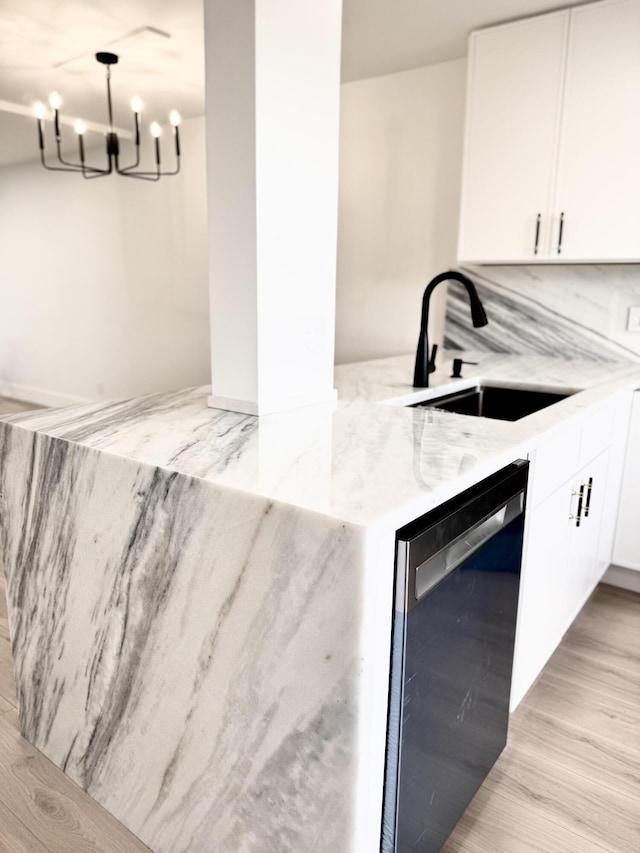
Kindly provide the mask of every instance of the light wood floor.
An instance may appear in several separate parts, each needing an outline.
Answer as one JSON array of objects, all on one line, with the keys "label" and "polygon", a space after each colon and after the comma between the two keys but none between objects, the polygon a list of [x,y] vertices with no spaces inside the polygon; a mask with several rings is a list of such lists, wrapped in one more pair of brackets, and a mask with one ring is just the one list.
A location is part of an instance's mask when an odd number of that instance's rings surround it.
[{"label": "light wood floor", "polygon": [[0,414],[12,414],[35,409],[43,407],[37,405],[5,397],[0,396]]},{"label": "light wood floor", "polygon": [[[443,849],[445,853],[640,853],[640,595],[600,586],[564,639],[543,673],[511,719],[509,744]],[[143,853],[146,848],[19,736],[3,577],[0,570],[0,853]],[[20,411],[7,402],[0,398],[0,411]],[[189,853],[228,853],[215,850]]]}]

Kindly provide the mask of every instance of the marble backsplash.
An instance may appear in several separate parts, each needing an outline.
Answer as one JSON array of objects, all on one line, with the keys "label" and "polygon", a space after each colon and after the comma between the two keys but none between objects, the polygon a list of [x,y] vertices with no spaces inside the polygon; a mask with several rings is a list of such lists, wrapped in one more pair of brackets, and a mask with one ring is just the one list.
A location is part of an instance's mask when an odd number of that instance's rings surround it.
[{"label": "marble backsplash", "polygon": [[640,361],[640,333],[626,331],[628,308],[640,304],[640,264],[616,265],[566,265],[490,266],[461,268],[475,283],[489,318],[489,325],[475,330],[470,323],[468,303],[464,289],[454,285],[449,287],[445,333],[445,347],[453,349],[466,349],[524,354],[533,353],[598,361]]}]

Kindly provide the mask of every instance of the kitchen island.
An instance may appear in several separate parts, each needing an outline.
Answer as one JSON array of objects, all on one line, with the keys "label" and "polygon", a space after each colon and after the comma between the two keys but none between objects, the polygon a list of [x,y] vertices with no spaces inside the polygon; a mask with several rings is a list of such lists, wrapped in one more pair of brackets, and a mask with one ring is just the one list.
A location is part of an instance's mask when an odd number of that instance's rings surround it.
[{"label": "kitchen island", "polygon": [[[377,849],[384,763],[395,530],[518,457],[527,456],[545,436],[639,386],[639,365],[566,362],[543,358],[465,354],[482,378],[585,389],[556,405],[514,423],[470,418],[436,410],[403,408],[414,397],[411,356],[337,368],[338,404],[259,418],[205,408],[207,389],[13,416],[0,423],[1,548],[6,572],[22,734],[155,851],[371,851]],[[433,387],[449,387],[448,368],[432,375]]]}]

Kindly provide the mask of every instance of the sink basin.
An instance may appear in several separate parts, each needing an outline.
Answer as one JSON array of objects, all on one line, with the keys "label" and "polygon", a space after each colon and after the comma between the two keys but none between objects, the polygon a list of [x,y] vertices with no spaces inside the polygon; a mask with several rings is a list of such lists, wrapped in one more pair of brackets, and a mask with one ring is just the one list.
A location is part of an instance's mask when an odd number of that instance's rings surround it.
[{"label": "sink basin", "polygon": [[436,408],[465,415],[511,421],[515,421],[554,404],[577,392],[570,390],[559,392],[552,392],[545,390],[517,387],[504,387],[485,384],[478,384],[469,388],[424,400],[410,405],[414,407]]}]

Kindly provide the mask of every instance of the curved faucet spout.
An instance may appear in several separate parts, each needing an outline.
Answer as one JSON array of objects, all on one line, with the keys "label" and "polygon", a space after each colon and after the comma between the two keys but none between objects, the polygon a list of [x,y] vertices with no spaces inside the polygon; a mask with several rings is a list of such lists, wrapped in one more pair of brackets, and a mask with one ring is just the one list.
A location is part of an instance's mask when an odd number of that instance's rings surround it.
[{"label": "curved faucet spout", "polygon": [[449,280],[461,283],[466,289],[469,296],[472,323],[474,327],[481,327],[487,325],[488,320],[474,284],[467,276],[456,271],[448,271],[435,276],[426,287],[423,295],[420,332],[416,355],[413,386],[421,388],[429,386],[429,374],[435,370],[435,357],[436,345],[429,356],[428,328],[429,304],[432,292],[439,283]]}]

